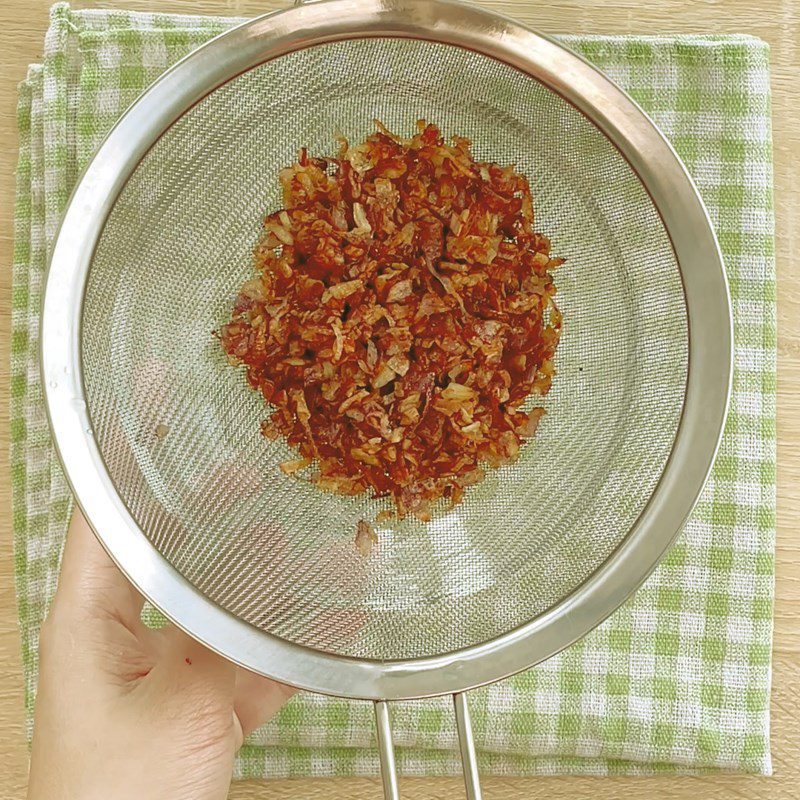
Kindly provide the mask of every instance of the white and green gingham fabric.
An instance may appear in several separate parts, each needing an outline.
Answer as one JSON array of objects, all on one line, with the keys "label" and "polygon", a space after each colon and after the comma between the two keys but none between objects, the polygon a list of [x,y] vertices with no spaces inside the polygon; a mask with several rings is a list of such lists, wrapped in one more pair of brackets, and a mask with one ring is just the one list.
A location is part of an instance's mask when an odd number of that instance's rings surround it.
[{"label": "white and green gingham fabric", "polygon": [[[731,285],[735,323],[735,371],[731,412],[713,475],[680,539],[646,585],[599,629],[557,657],[517,677],[473,693],[471,702],[483,774],[587,773],[644,774],[736,770],[769,774],[769,702],[774,574],[775,477],[775,279],[768,48],[762,41],[741,36],[604,38],[569,36],[562,39],[603,69],[649,111],[685,160],[706,202],[721,243]],[[19,94],[20,142],[13,277],[12,452],[16,569],[29,720],[35,697],[38,631],[53,593],[71,500],[48,433],[39,372],[39,316],[46,259],[62,212],[78,173],[122,111],[169,65],[235,20],[101,11],[74,11],[62,3],[53,8],[42,66],[32,66]],[[236,767],[240,777],[371,774],[377,772],[370,705],[302,694],[243,746]],[[394,724],[400,769],[407,774],[451,774],[459,771],[450,703],[445,699],[397,705]]]}]

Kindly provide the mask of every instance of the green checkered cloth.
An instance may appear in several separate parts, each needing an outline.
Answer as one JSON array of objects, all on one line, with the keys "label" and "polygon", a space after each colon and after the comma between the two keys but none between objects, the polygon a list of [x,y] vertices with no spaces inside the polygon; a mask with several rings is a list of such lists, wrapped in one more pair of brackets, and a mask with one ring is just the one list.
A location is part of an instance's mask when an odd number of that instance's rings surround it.
[{"label": "green checkered cloth", "polygon": [[[775,474],[775,280],[768,50],[764,42],[741,36],[604,38],[570,36],[562,39],[599,66],[649,111],[687,163],[708,206],[724,252],[732,293],[735,323],[735,369],[731,413],[713,475],[681,537],[646,585],[601,627],[557,657],[521,675],[473,693],[471,701],[481,770],[486,774],[646,774],[736,770],[769,774],[769,701],[774,580]],[[19,94],[20,142],[13,277],[12,444],[16,570],[29,721],[36,693],[38,632],[54,591],[71,499],[49,436],[39,371],[39,317],[45,266],[61,214],[78,175],[120,113],[168,66],[235,20],[101,11],[76,12],[63,3],[54,7],[42,66],[32,66]],[[370,705],[303,694],[245,743],[236,765],[239,777],[371,774],[377,772]],[[397,704],[394,724],[400,769],[407,774],[451,774],[459,772],[450,702],[446,699]]]}]

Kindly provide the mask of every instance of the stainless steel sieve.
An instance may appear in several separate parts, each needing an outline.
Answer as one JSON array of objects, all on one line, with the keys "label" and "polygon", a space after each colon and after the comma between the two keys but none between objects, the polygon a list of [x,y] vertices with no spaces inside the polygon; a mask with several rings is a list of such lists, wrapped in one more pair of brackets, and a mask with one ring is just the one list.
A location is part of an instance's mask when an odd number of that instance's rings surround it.
[{"label": "stainless steel sieve", "polygon": [[[178,625],[217,652],[256,672],[308,690],[375,701],[386,797],[398,798],[387,701],[453,693],[469,798],[480,797],[465,691],[535,665],[581,637],[611,613],[650,573],[686,519],[710,470],[724,423],[731,379],[731,313],[721,255],[700,197],[678,157],[644,112],[610,80],[564,46],[486,10],[443,0],[326,0],[257,18],[212,40],[165,73],[118,122],[81,179],[67,210],[51,259],[42,322],[43,370],[52,431],[77,500],[109,553],[140,591]],[[420,116],[473,141],[476,157],[516,165],[532,182],[539,228],[552,236],[555,252],[568,258],[556,277],[565,323],[548,413],[518,462],[494,471],[455,508],[439,511],[428,525],[411,520],[378,525],[379,543],[366,558],[353,545],[358,520],[374,520],[384,501],[326,495],[276,468],[290,454],[286,446],[259,436],[264,406],[230,367],[210,333],[226,319],[235,290],[252,274],[251,252],[265,211],[280,206],[277,172],[304,146],[319,154],[333,151],[337,131],[356,141],[370,132],[374,116],[399,132],[410,132]]]}]

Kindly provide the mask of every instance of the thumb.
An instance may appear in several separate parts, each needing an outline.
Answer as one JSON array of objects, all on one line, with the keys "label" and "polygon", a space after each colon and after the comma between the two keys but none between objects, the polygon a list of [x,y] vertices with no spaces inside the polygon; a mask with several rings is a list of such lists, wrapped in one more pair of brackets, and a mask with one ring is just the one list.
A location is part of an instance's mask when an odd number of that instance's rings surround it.
[{"label": "thumb", "polygon": [[118,619],[132,631],[138,625],[144,599],[119,570],[98,541],[80,510],[75,509],[67,535],[55,603],[59,605],[61,613],[69,616],[77,614],[93,617],[108,616]]}]

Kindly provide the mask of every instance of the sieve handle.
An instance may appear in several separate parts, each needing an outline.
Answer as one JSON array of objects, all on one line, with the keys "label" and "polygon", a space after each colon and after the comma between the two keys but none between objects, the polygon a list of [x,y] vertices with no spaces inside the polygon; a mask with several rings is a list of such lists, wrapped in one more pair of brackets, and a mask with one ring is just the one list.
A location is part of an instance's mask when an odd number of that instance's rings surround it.
[{"label": "sieve handle", "polygon": [[388,705],[385,701],[375,701],[376,729],[380,761],[381,773],[385,800],[400,800],[397,777],[390,717]]},{"label": "sieve handle", "polygon": [[[453,697],[454,707],[465,783],[467,800],[482,800],[474,740],[469,709],[466,694],[457,692]],[[385,800],[400,800],[392,734],[388,703],[384,701],[375,701],[375,708],[377,737],[383,787]]]},{"label": "sieve handle", "polygon": [[471,720],[467,698],[465,693],[455,693],[453,697],[456,721],[467,800],[481,800],[482,796]]}]

